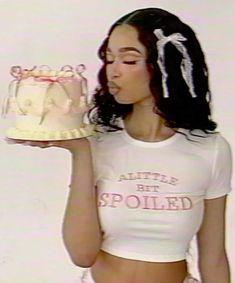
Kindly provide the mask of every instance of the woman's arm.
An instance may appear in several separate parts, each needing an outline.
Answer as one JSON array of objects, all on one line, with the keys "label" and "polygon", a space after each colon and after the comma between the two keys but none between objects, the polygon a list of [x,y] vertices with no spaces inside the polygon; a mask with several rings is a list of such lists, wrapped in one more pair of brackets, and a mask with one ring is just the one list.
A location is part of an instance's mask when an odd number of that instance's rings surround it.
[{"label": "woman's arm", "polygon": [[205,200],[205,204],[204,217],[202,225],[198,234],[199,267],[202,283],[230,283],[230,272],[229,263],[227,257],[225,243],[225,232],[226,224],[225,220],[226,204],[227,196],[224,196],[213,199],[209,199]]},{"label": "woman's arm", "polygon": [[10,144],[18,144],[42,148],[57,147],[65,149],[70,151],[72,155],[72,172],[70,190],[64,217],[62,230],[64,243],[73,262],[77,265],[83,267],[89,267],[94,263],[101,246],[102,238],[102,234],[98,217],[98,213],[96,197],[96,192],[94,182],[92,160],[90,144],[87,138],[80,138],[80,139],[53,141],[37,141],[10,139],[5,140]]},{"label": "woman's arm", "polygon": [[102,237],[98,216],[96,193],[94,182],[92,160],[90,145],[88,140],[84,139],[83,143],[79,145],[79,151],[73,152],[72,155],[72,173],[70,189],[63,224],[63,240],[69,254],[73,262],[77,265],[83,267],[88,267],[93,264],[100,248]]},{"label": "woman's arm", "polygon": [[92,160],[90,144],[87,138],[80,138],[80,139],[53,141],[37,141],[10,139],[5,140],[10,144],[18,144],[42,148],[55,147],[59,147],[70,151],[72,155],[72,172],[70,190],[64,217],[62,230],[64,243],[73,262],[77,265],[83,267],[89,267],[94,263],[100,248],[102,240],[102,234],[98,217],[98,213],[96,197],[96,192],[94,182]]}]

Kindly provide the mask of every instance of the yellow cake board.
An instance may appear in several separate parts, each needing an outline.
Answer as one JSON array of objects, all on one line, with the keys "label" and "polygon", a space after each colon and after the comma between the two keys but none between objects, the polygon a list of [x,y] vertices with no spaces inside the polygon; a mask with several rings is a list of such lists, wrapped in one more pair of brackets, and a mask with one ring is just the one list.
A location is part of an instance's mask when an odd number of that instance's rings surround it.
[{"label": "yellow cake board", "polygon": [[41,131],[25,130],[19,129],[15,127],[11,127],[8,129],[6,134],[7,138],[13,139],[28,140],[40,141],[61,140],[68,140],[73,139],[82,138],[94,135],[94,126],[92,125],[87,124],[82,128],[67,130],[59,131]]}]

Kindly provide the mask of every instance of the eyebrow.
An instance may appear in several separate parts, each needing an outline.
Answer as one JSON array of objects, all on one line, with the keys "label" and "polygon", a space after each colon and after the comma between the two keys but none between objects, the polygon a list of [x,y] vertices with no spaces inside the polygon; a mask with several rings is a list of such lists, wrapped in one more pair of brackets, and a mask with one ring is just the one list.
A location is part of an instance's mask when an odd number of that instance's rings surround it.
[{"label": "eyebrow", "polygon": [[[123,53],[126,52],[130,51],[134,51],[142,55],[143,55],[141,51],[134,47],[123,47],[119,49],[119,52]],[[107,48],[106,52],[107,50],[107,52],[111,52],[110,48]]]}]

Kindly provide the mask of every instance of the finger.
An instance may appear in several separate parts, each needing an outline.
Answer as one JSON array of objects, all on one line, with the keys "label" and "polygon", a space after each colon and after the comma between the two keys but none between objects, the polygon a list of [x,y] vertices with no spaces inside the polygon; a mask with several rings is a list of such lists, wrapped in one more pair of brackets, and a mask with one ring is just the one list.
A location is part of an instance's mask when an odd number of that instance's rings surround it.
[{"label": "finger", "polygon": [[15,139],[9,138],[5,138],[4,140],[9,144],[23,143],[26,141],[24,140]]},{"label": "finger", "polygon": [[29,145],[27,146],[37,147],[44,148],[48,147],[48,142],[33,141],[27,141],[22,145]]},{"label": "finger", "polygon": [[5,141],[9,144],[19,144],[25,146],[30,146],[34,147],[47,148],[52,146],[56,146],[55,145],[54,143],[51,143],[47,141],[37,141],[27,140],[15,139],[9,138],[5,138]]},{"label": "finger", "polygon": [[49,147],[64,147],[65,143],[66,145],[66,140],[56,140],[52,141],[49,141],[48,144]]},{"label": "finger", "polygon": [[48,144],[49,147],[56,146],[57,146],[57,143],[52,141],[48,142]]}]

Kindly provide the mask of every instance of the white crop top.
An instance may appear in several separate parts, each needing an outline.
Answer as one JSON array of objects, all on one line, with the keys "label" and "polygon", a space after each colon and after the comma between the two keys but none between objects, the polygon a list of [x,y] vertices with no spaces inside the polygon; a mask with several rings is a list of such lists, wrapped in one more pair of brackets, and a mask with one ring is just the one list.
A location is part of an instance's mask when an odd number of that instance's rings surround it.
[{"label": "white crop top", "polygon": [[230,182],[231,176],[231,152],[229,144],[220,134],[205,135],[201,130],[196,132],[204,137],[191,136],[187,130],[179,129],[183,133],[187,134],[192,141],[188,140],[183,134],[177,133],[168,139],[160,142],[146,142],[134,139],[125,130],[104,134],[97,140],[90,138],[93,155],[97,189],[97,201],[99,217],[103,235],[103,240],[101,249],[109,253],[123,258],[153,262],[169,262],[185,259],[190,242],[199,229],[203,219],[204,199],[216,198],[228,194],[231,190]]}]

